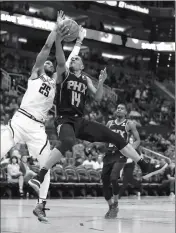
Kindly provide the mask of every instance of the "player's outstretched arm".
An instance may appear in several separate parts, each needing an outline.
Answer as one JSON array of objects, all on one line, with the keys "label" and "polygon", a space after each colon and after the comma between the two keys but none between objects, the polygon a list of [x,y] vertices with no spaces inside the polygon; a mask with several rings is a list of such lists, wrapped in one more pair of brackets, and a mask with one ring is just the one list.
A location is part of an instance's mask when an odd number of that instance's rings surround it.
[{"label": "player's outstretched arm", "polygon": [[82,43],[84,39],[85,35],[85,30],[80,24],[79,29],[79,34],[74,47],[66,62],[66,67],[69,68],[69,65],[72,58],[73,57],[78,55],[80,51]]},{"label": "player's outstretched arm", "polygon": [[133,136],[135,141],[134,142],[132,145],[134,149],[137,149],[139,147],[140,143],[140,137],[138,132],[136,128],[136,124],[134,124],[131,120],[130,122],[129,120],[128,124],[127,128],[128,126],[128,131],[130,131],[131,132]]},{"label": "player's outstretched arm", "polygon": [[87,76],[87,80],[88,90],[89,90],[91,94],[93,94],[96,101],[101,101],[101,100],[103,96],[103,85],[107,77],[107,76],[106,67],[103,71],[102,69],[99,76],[99,82],[97,87],[96,89],[92,82],[92,80],[88,77]]},{"label": "player's outstretched arm", "polygon": [[61,33],[59,34],[63,37],[67,35],[68,33],[68,28],[66,26],[62,25],[61,26],[60,14],[59,12],[57,19],[57,21],[54,27],[54,28],[49,35],[45,43],[45,44],[42,49],[38,55],[36,59],[35,66],[34,64],[33,70],[38,69],[40,69],[44,64],[44,63],[47,59],[50,53],[50,51],[56,38],[57,33]]},{"label": "player's outstretched arm", "polygon": [[63,80],[63,74],[66,74],[64,75],[66,78],[68,71],[71,58],[79,54],[82,42],[85,36],[85,32],[83,28],[84,27],[79,26],[79,34],[75,45],[71,53],[66,61],[64,53],[61,42],[64,39],[58,34],[56,37],[56,51],[57,69],[57,76],[58,82],[62,82]]}]

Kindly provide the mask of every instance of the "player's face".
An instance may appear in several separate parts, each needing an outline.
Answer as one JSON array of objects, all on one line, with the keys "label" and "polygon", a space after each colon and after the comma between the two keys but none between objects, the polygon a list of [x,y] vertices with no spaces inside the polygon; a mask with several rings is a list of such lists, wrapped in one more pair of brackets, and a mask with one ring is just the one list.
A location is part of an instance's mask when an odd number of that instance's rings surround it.
[{"label": "player's face", "polygon": [[44,64],[44,71],[48,74],[52,75],[54,72],[54,66],[52,62],[50,61],[46,61]]},{"label": "player's face", "polygon": [[83,63],[81,57],[77,56],[76,56],[72,57],[72,58],[70,62],[70,65],[69,66],[71,70],[75,71],[82,70],[84,68]]},{"label": "player's face", "polygon": [[117,116],[124,117],[125,117],[127,113],[126,108],[124,105],[118,105],[116,112],[116,116],[119,117]]}]

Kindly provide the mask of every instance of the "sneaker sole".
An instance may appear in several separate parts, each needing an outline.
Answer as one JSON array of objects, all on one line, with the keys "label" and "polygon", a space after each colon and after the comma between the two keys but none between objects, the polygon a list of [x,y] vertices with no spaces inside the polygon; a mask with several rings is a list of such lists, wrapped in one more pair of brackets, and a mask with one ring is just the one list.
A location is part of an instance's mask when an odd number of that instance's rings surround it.
[{"label": "sneaker sole", "polygon": [[151,177],[160,173],[165,170],[165,169],[168,165],[169,164],[165,164],[161,169],[157,170],[146,175],[141,178],[146,179],[147,179]]},{"label": "sneaker sole", "polygon": [[40,182],[36,180],[32,179],[31,180],[30,179],[28,183],[30,186],[31,187],[34,189],[38,196],[39,196],[40,184]]},{"label": "sneaker sole", "polygon": [[37,220],[43,223],[48,223],[48,220],[42,220],[40,219],[35,211],[36,210],[33,210],[33,214],[39,219]]}]

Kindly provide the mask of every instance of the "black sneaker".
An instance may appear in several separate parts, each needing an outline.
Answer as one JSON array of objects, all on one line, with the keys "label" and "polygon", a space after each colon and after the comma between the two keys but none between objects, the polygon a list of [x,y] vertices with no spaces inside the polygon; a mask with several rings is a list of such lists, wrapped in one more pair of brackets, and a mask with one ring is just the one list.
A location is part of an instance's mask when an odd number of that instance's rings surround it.
[{"label": "black sneaker", "polygon": [[105,219],[110,219],[110,213],[112,206],[111,204],[109,207],[109,210],[108,211],[105,215]]},{"label": "black sneaker", "polygon": [[110,219],[111,217],[112,219],[117,217],[118,211],[119,213],[118,202],[115,202],[112,206],[112,207],[109,214],[110,215]]},{"label": "black sneaker", "polygon": [[29,185],[34,189],[38,196],[39,196],[40,184],[40,182],[38,180],[34,179],[30,179],[28,182]]},{"label": "black sneaker", "polygon": [[151,166],[149,169],[150,164],[148,167],[148,171],[144,172],[142,172],[143,176],[142,177],[143,179],[147,179],[164,171],[168,165],[167,163],[161,166],[156,166],[151,169],[150,170]]},{"label": "black sneaker", "polygon": [[38,216],[38,220],[41,222],[46,223],[48,222],[48,220],[46,216],[45,210],[51,210],[47,208],[45,208],[46,202],[47,201],[43,201],[43,203],[38,203],[33,211],[33,213],[37,218]]}]

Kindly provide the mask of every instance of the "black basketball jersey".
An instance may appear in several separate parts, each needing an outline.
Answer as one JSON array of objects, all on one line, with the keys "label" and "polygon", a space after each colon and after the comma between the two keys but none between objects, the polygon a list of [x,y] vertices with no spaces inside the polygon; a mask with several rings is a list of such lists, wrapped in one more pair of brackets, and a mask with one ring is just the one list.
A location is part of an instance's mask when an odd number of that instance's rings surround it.
[{"label": "black basketball jersey", "polygon": [[84,114],[84,109],[86,100],[87,90],[87,81],[85,75],[81,75],[80,77],[76,77],[73,73],[69,73],[68,75],[62,83],[60,84],[59,89],[57,92],[57,111],[58,115],[67,115],[72,116],[76,115],[81,116]]},{"label": "black basketball jersey", "polygon": [[[126,142],[128,142],[129,138],[129,133],[126,129],[126,124],[127,126],[128,119],[125,119],[123,122],[119,123],[118,124],[116,120],[112,120],[108,122],[108,128],[110,129],[114,132],[119,134],[123,137]],[[108,143],[108,148],[109,152],[110,150],[113,151],[117,150],[117,149],[114,145],[110,143],[109,145]]]}]

